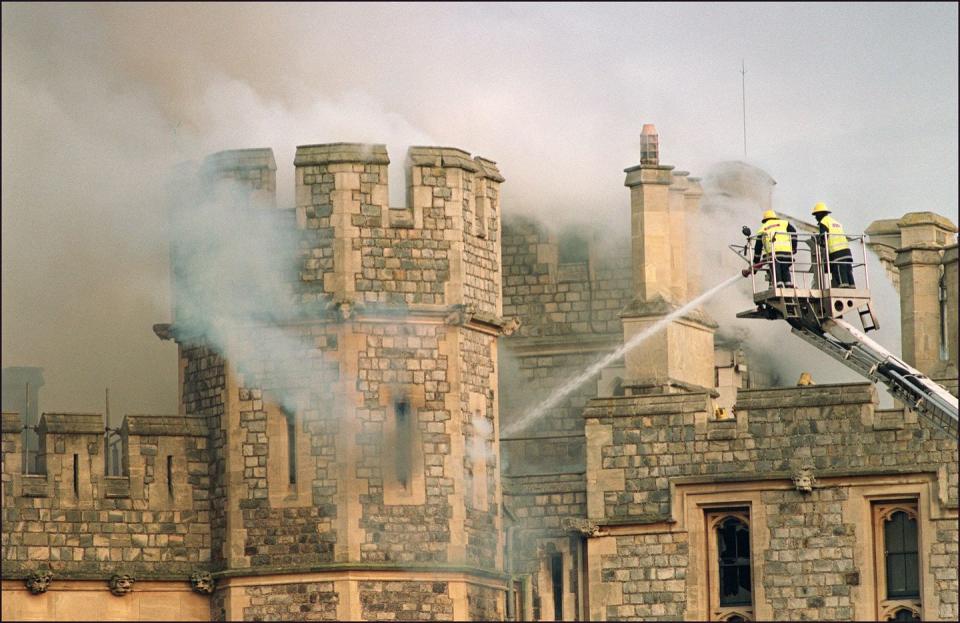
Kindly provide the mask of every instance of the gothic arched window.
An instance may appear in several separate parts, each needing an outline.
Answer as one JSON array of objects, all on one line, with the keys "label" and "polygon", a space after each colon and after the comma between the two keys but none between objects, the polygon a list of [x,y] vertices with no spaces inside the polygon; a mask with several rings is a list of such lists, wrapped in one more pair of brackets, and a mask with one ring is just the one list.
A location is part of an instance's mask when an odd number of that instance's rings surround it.
[{"label": "gothic arched window", "polygon": [[753,583],[749,509],[726,510],[708,510],[706,517],[707,549],[709,553],[708,577],[711,620],[734,621],[748,621],[753,619]]},{"label": "gothic arched window", "polygon": [[921,620],[922,614],[920,560],[920,535],[918,505],[916,500],[904,501],[887,501],[874,504],[874,526],[878,613],[879,620]]}]

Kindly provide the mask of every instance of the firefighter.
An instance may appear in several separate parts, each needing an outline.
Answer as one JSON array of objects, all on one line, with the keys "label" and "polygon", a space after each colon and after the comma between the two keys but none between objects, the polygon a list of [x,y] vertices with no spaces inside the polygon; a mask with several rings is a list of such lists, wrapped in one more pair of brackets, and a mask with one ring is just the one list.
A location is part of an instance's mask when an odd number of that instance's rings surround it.
[{"label": "firefighter", "polygon": [[[813,207],[812,214],[818,221],[820,234],[819,244],[823,258],[829,258],[829,269],[832,287],[847,288],[855,288],[853,273],[853,259],[848,240],[844,233],[842,225],[830,215],[830,210],[824,203],[820,202]],[[827,263],[826,259],[822,259],[823,263]]]},{"label": "firefighter", "polygon": [[766,210],[762,216],[762,225],[758,232],[757,239],[754,249],[753,263],[757,264],[761,259],[761,251],[764,262],[773,259],[775,275],[775,283],[780,287],[793,287],[791,271],[792,260],[797,248],[796,228],[785,219],[778,218],[774,210]]}]

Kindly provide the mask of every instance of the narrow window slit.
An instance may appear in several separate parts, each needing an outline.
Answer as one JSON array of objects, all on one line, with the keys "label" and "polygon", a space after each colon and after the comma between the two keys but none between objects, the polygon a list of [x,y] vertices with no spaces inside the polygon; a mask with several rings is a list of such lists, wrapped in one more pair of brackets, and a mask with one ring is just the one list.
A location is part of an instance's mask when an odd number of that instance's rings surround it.
[{"label": "narrow window slit", "polygon": [[173,498],[173,458],[171,454],[166,457],[166,475],[168,495]]},{"label": "narrow window slit", "polygon": [[563,574],[562,553],[557,553],[550,556],[551,575],[554,609],[554,621],[560,621],[564,620],[563,613]]},{"label": "narrow window slit", "polygon": [[79,455],[74,453],[73,458],[73,492],[76,497],[79,493]]},{"label": "narrow window slit", "polygon": [[297,484],[297,435],[295,414],[287,412],[286,417],[287,421],[288,463],[288,483],[292,485]]},{"label": "narrow window slit", "polygon": [[411,437],[410,406],[408,401],[400,400],[395,403],[396,433],[397,438],[396,449],[396,460],[395,471],[396,477],[401,486],[405,489],[409,486],[412,459],[411,454]]}]

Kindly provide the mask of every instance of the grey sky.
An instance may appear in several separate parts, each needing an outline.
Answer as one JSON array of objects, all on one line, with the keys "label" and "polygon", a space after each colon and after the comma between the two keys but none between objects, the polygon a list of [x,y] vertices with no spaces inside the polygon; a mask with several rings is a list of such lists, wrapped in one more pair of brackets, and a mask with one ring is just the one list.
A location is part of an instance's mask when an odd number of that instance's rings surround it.
[{"label": "grey sky", "polygon": [[101,410],[103,387],[110,386],[114,413],[175,411],[176,349],[153,336],[150,325],[170,319],[164,218],[159,207],[164,172],[171,164],[229,147],[270,146],[277,155],[281,205],[292,203],[292,157],[296,144],[341,141],[385,142],[396,161],[408,144],[448,144],[495,159],[506,176],[504,212],[536,214],[558,222],[600,218],[620,230],[627,224],[628,200],[621,169],[638,161],[638,135],[643,122],[655,122],[661,133],[662,160],[698,175],[718,161],[743,158],[739,67],[746,60],[748,160],[776,178],[775,207],[803,217],[816,200],[833,205],[851,229],[913,210],[933,210],[956,218],[958,154],[957,4],[692,4],[222,5],[4,5],[2,53],[2,295],[2,364],[44,366],[43,410]]}]

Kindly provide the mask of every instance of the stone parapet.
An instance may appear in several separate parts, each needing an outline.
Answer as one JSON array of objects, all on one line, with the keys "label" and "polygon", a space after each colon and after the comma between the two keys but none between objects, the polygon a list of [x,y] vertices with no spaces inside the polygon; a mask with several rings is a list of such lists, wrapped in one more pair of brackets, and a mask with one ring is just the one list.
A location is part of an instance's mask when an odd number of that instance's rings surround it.
[{"label": "stone parapet", "polygon": [[44,413],[41,417],[39,427],[41,432],[69,434],[101,434],[105,432],[103,414],[59,413]]},{"label": "stone parapet", "polygon": [[345,163],[352,164],[370,164],[387,165],[390,161],[384,144],[345,143],[333,143],[329,144],[301,145],[297,147],[294,163],[295,166],[313,166]]},{"label": "stone parapet", "polygon": [[201,418],[194,416],[171,416],[129,415],[125,417],[121,428],[133,435],[170,436],[184,436],[205,437],[209,432],[205,421]]},{"label": "stone parapet", "polygon": [[444,147],[412,146],[407,153],[410,163],[414,166],[448,168],[459,168],[472,173],[480,171],[479,165],[473,160],[468,152],[456,148]]},{"label": "stone parapet", "polygon": [[[209,465],[206,431],[187,422],[190,418],[158,417],[157,426],[149,426],[150,416],[130,416],[121,424],[123,476],[107,476],[105,429],[101,414],[45,413],[39,422],[41,474],[21,474],[21,431],[4,429],[3,454],[3,578],[17,578],[39,569],[52,570],[58,580],[99,579],[105,583],[114,572],[155,579],[188,578],[190,572],[210,566]],[[16,422],[5,415],[5,426]]]},{"label": "stone parapet", "polygon": [[738,391],[735,409],[741,411],[770,408],[779,406],[790,407],[827,406],[855,404],[876,404],[876,387],[871,383],[856,383],[854,384],[825,384],[810,386],[781,388],[743,389]]}]

